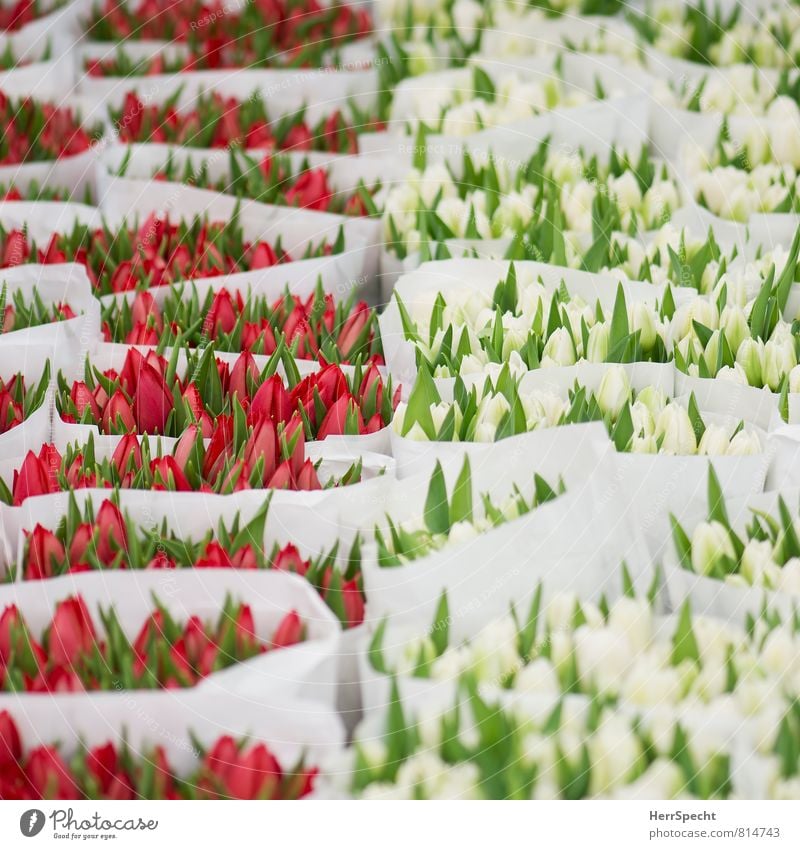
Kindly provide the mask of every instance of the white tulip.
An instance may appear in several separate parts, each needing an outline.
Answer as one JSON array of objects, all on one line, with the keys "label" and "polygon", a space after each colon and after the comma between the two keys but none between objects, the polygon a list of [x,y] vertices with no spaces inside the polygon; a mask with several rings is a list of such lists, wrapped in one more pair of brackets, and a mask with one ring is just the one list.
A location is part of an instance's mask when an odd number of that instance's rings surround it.
[{"label": "white tulip", "polygon": [[697,453],[702,455],[715,456],[727,454],[729,444],[728,430],[723,426],[710,423],[707,426],[698,446]]},{"label": "white tulip", "polygon": [[800,595],[800,558],[795,557],[789,560],[780,568],[776,588],[790,595]]},{"label": "white tulip", "polygon": [[759,454],[762,450],[761,442],[758,436],[755,432],[742,429],[731,439],[726,453],[731,456],[742,456]]},{"label": "white tulip", "polygon": [[610,177],[608,180],[608,187],[609,191],[616,199],[620,207],[621,211],[634,211],[638,210],[642,202],[642,195],[638,180],[632,171],[627,170],[619,177]]},{"label": "white tulip", "polygon": [[600,363],[605,362],[608,355],[609,331],[609,325],[605,322],[599,322],[590,328],[587,342],[586,359],[591,362]]},{"label": "white tulip", "polygon": [[654,345],[658,336],[656,328],[657,318],[652,308],[643,302],[637,302],[630,308],[629,319],[631,333],[632,332],[640,331],[640,342],[644,351],[650,351]]},{"label": "white tulip", "polygon": [[652,434],[647,436],[642,436],[634,435],[630,447],[630,453],[637,454],[654,454],[658,453],[658,444],[655,435]]},{"label": "white tulip", "polygon": [[742,368],[747,378],[749,385],[759,387],[763,385],[764,342],[747,337],[740,345],[736,353],[736,361]]},{"label": "white tulip", "polygon": [[665,393],[653,386],[648,386],[636,394],[636,401],[646,406],[653,418],[657,419],[658,417],[665,408],[667,404],[667,399]]},{"label": "white tulip", "polygon": [[625,405],[630,401],[632,392],[629,377],[622,366],[616,365],[609,368],[602,377],[595,397],[602,412],[615,420]]},{"label": "white tulip", "polygon": [[542,365],[550,365],[563,366],[574,365],[576,361],[576,350],[570,332],[564,327],[560,327],[555,330],[545,344],[543,350],[542,361]]},{"label": "white tulip", "polygon": [[484,12],[483,6],[475,0],[456,0],[451,11],[455,31],[462,43],[469,44],[475,39],[479,26],[483,20]]},{"label": "white tulip", "polygon": [[722,556],[735,559],[735,551],[728,530],[719,521],[700,522],[692,533],[691,550],[691,561],[693,570],[698,574],[703,575],[711,574],[717,562]]},{"label": "white tulip", "polygon": [[748,385],[748,381],[746,373],[739,363],[734,363],[734,367],[726,366],[722,366],[715,376],[717,380],[723,380],[740,385]]},{"label": "white tulip", "polygon": [[607,628],[593,629],[585,625],[575,631],[575,652],[579,677],[585,689],[596,688],[599,692],[612,694],[616,693],[619,683],[628,669],[634,653],[626,635]]},{"label": "white tulip", "polygon": [[616,789],[613,794],[615,799],[630,800],[667,800],[676,798],[681,792],[685,785],[685,780],[679,767],[671,760],[664,758],[659,758],[653,762],[641,776],[629,784]]},{"label": "white tulip", "polygon": [[590,775],[590,791],[593,796],[609,792],[615,786],[625,784],[634,767],[641,755],[641,745],[631,729],[630,720],[620,715],[609,714],[590,738],[587,745],[592,767]]},{"label": "white tulip", "polygon": [[630,411],[634,430],[634,436],[641,437],[649,437],[655,435],[655,421],[647,406],[638,399],[631,405]]},{"label": "white tulip", "polygon": [[697,447],[696,436],[690,419],[687,410],[679,404],[673,402],[668,404],[658,417],[656,424],[656,431],[659,436],[663,436],[661,443],[661,451],[666,454],[681,455],[692,455],[696,453]]},{"label": "white tulip", "polygon": [[740,572],[747,582],[757,586],[763,584],[765,575],[776,565],[773,558],[772,546],[769,541],[751,540],[748,541],[742,554]]},{"label": "white tulip", "polygon": [[743,340],[750,337],[750,329],[744,311],[740,308],[736,306],[726,306],[723,310],[719,320],[720,329],[724,331],[726,337],[732,352],[737,352]]},{"label": "white tulip", "polygon": [[560,693],[560,687],[555,670],[548,659],[540,657],[520,670],[515,679],[514,688],[515,692],[530,693],[536,695],[556,695]]},{"label": "white tulip", "polygon": [[639,652],[643,651],[651,639],[653,622],[651,606],[645,601],[624,596],[614,603],[609,613],[608,627],[625,635],[635,651]]},{"label": "white tulip", "polygon": [[793,341],[778,342],[770,340],[764,344],[763,367],[763,378],[764,384],[774,391],[778,391],[785,376],[789,374],[797,363]]}]

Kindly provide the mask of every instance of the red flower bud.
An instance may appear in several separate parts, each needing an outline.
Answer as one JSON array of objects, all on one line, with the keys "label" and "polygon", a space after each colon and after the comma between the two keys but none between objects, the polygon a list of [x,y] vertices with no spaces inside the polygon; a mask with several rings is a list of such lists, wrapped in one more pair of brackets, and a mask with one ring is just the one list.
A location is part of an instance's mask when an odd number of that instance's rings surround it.
[{"label": "red flower bud", "polygon": [[20,469],[14,472],[12,491],[14,504],[19,506],[26,498],[58,491],[58,484],[51,472],[49,465],[29,450]]},{"label": "red flower bud", "polygon": [[250,400],[248,384],[256,381],[259,376],[259,370],[252,355],[249,351],[245,351],[237,359],[230,373],[229,388],[230,394],[238,397],[241,404],[246,408]]},{"label": "red flower bud", "polygon": [[352,579],[343,583],[342,588],[342,595],[348,627],[355,627],[363,622],[365,609],[363,596],[358,587],[356,579]]},{"label": "red flower bud", "polygon": [[150,469],[154,479],[153,489],[183,492],[193,491],[191,485],[173,456],[165,456],[151,460]]},{"label": "red flower bud", "polygon": [[133,326],[139,325],[152,327],[158,334],[163,330],[163,321],[160,310],[151,293],[144,291],[139,291],[135,297],[131,309],[131,317]]},{"label": "red flower bud", "polygon": [[237,319],[237,311],[230,292],[226,289],[222,289],[215,294],[205,320],[203,329],[206,334],[213,339],[220,334],[229,334],[235,326]]},{"label": "red flower bud", "polygon": [[117,470],[121,477],[130,471],[137,471],[141,468],[142,462],[141,448],[137,438],[133,433],[122,437],[114,451],[111,459],[111,463]]},{"label": "red flower bud", "polygon": [[70,395],[72,401],[76,408],[79,419],[83,416],[85,410],[88,408],[90,412],[90,421],[99,424],[100,420],[100,411],[93,394],[83,381],[78,381],[73,384]]},{"label": "red flower bud", "polygon": [[31,752],[28,758],[25,769],[26,778],[37,798],[48,799],[76,799],[82,797],[74,778],[55,748],[42,746]]},{"label": "red flower bud", "polygon": [[37,580],[52,577],[65,558],[64,548],[60,541],[53,533],[37,523],[28,540],[28,556],[25,571],[25,579],[30,580]]},{"label": "red flower bud", "polygon": [[90,614],[81,597],[71,597],[59,603],[54,614],[47,638],[48,659],[52,664],[70,667],[82,654],[90,652],[96,643],[96,636]]},{"label": "red flower bud", "polygon": [[322,488],[315,468],[310,459],[307,459],[303,465],[297,477],[297,489],[303,491],[309,491],[318,490]]},{"label": "red flower bud", "polygon": [[87,552],[91,546],[94,532],[94,527],[88,523],[81,523],[76,529],[69,547],[69,562],[74,566],[85,561]]},{"label": "red flower bud", "polygon": [[252,248],[249,266],[251,270],[256,270],[271,267],[278,264],[278,258],[274,250],[271,245],[265,242],[260,242]]},{"label": "red flower bud", "polygon": [[133,411],[130,404],[121,389],[117,389],[105,405],[102,417],[102,430],[106,433],[123,433],[130,434],[135,432],[136,424]]},{"label": "red flower bud", "polygon": [[286,150],[311,150],[312,146],[312,137],[308,128],[304,123],[300,123],[291,128],[283,140],[283,148]]},{"label": "red flower bud", "polygon": [[22,746],[19,732],[9,711],[0,711],[0,774],[5,773],[22,764]]},{"label": "red flower bud", "polygon": [[127,531],[124,519],[119,509],[113,502],[106,500],[102,504],[97,516],[96,523],[99,530],[97,542],[97,557],[106,565],[111,565],[118,551],[127,551]]},{"label": "red flower bud", "polygon": [[294,610],[286,614],[279,624],[273,635],[271,642],[271,648],[283,648],[297,644],[303,639],[304,625],[298,613]]},{"label": "red flower bud", "polygon": [[148,363],[144,363],[139,373],[139,382],[134,395],[133,411],[139,433],[164,433],[167,419],[173,408],[173,397],[161,373]]},{"label": "red flower bud", "polygon": [[278,467],[273,475],[268,481],[267,488],[274,489],[293,489],[294,482],[291,469],[291,465],[289,460],[284,460]]},{"label": "red flower bud", "polygon": [[295,183],[285,194],[286,205],[301,207],[325,212],[329,207],[332,194],[332,189],[328,186],[325,169],[320,168],[307,171],[300,176]]},{"label": "red flower bud", "polygon": [[252,424],[263,418],[270,419],[276,424],[283,422],[288,422],[292,415],[293,410],[292,399],[286,389],[280,376],[275,373],[261,385],[252,400],[248,416],[248,422]]},{"label": "red flower bud", "polygon": [[258,568],[258,562],[254,549],[247,543],[233,555],[231,562],[233,567],[239,569],[254,569]]},{"label": "red flower bud", "polygon": [[345,434],[348,416],[356,415],[359,433],[363,432],[364,423],[360,410],[352,397],[341,395],[328,410],[317,432],[317,439],[322,440],[329,436]]},{"label": "red flower bud", "polygon": [[310,567],[310,561],[302,559],[297,548],[294,544],[288,544],[276,554],[271,564],[273,569],[295,573],[304,577]]},{"label": "red flower bud", "polygon": [[219,543],[215,541],[211,541],[207,545],[203,556],[198,559],[194,565],[197,568],[231,568],[233,565],[228,554]]}]

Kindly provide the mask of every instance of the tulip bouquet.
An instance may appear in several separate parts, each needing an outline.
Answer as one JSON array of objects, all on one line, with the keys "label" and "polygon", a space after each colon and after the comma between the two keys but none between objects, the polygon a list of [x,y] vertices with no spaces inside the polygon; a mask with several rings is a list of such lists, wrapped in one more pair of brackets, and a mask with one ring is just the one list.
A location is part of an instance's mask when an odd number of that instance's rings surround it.
[{"label": "tulip bouquet", "polygon": [[[234,443],[244,443],[267,427],[280,442],[288,440],[302,456],[302,440],[377,432],[388,424],[399,396],[392,393],[390,380],[385,385],[374,362],[365,371],[358,362],[349,378],[337,365],[329,365],[301,379],[291,358],[285,355],[286,347],[276,350],[261,372],[249,352],[241,353],[233,367],[216,359],[212,345],[186,354],[185,379],[177,376],[177,362],[182,349],[173,348],[169,361],[152,350],[144,356],[137,348],[128,348],[121,369],[102,372],[87,361],[85,380],[69,384],[60,372],[58,379],[57,407],[62,421],[74,424],[92,424],[109,434],[147,434],[180,437],[190,434],[180,453],[192,454],[195,437],[214,440],[227,430],[235,432]],[[276,371],[280,362],[289,367],[288,389]]]},{"label": "tulip bouquet", "polygon": [[287,613],[267,642],[258,638],[250,606],[227,598],[215,624],[192,615],[185,624],[176,621],[158,601],[133,641],[129,640],[113,607],[98,610],[100,626],[93,618],[84,600],[77,595],[59,602],[47,627],[38,640],[15,605],[7,606],[0,618],[0,629],[5,645],[0,651],[0,689],[12,692],[80,692],[92,690],[135,689],[169,689],[194,686],[208,675],[266,652],[291,646],[304,640],[304,624],[295,610]]},{"label": "tulip bouquet", "polygon": [[57,10],[66,4],[67,0],[15,0],[17,1],[3,6],[0,10],[0,30],[6,33],[17,32],[29,24]]},{"label": "tulip bouquet", "polygon": [[74,319],[76,314],[68,303],[46,304],[37,289],[29,293],[16,289],[9,299],[8,287],[4,284],[0,290],[0,314],[2,318],[2,324],[0,328],[0,334],[5,334],[28,328],[41,326],[51,323]]},{"label": "tulip bouquet", "polygon": [[[354,627],[363,621],[364,608],[358,539],[349,554],[346,569],[337,565],[338,546],[316,558],[303,558],[295,543],[275,544],[268,551],[265,546],[265,527],[270,501],[269,497],[249,522],[243,523],[238,513],[230,523],[220,520],[218,527],[195,540],[170,529],[166,521],[156,526],[147,526],[133,519],[128,511],[121,510],[116,497],[104,500],[96,510],[90,498],[81,509],[71,493],[66,512],[53,531],[37,523],[32,531],[24,531],[24,545],[18,568],[22,580],[37,580],[98,570],[159,569],[220,569],[273,570],[298,574],[310,583],[346,627]],[[16,579],[13,571],[8,574],[9,581]]]},{"label": "tulip bouquet", "polygon": [[594,711],[578,700],[538,700],[538,711],[479,695],[473,678],[464,681],[468,693],[453,700],[452,707],[424,703],[405,710],[394,683],[390,707],[381,723],[363,728],[363,740],[357,730],[351,790],[357,798],[437,799],[492,798],[501,799],[668,798],[727,798],[733,790],[730,752],[725,741],[704,737],[672,716],[655,720],[625,715],[598,704]]},{"label": "tulip bouquet", "polygon": [[368,660],[375,673],[396,676],[401,685],[410,678],[445,682],[468,673],[485,692],[552,698],[580,694],[607,705],[617,705],[627,710],[671,710],[684,706],[731,707],[743,717],[773,712],[763,701],[764,692],[774,694],[777,702],[796,700],[800,681],[796,667],[783,661],[798,655],[798,630],[762,619],[754,620],[752,630],[707,616],[693,616],[687,603],[677,615],[656,617],[649,601],[625,594],[611,604],[602,597],[598,605],[565,591],[544,596],[541,582],[536,588],[527,615],[513,607],[510,614],[486,624],[473,638],[463,643],[451,640],[447,599],[444,594],[435,618],[425,635],[396,633],[385,619],[374,633],[368,651]]},{"label": "tulip bouquet", "polygon": [[758,213],[789,213],[798,211],[797,185],[800,162],[800,131],[797,124],[797,106],[786,107],[784,98],[776,103],[772,121],[765,125],[752,123],[741,140],[733,140],[726,121],[723,126],[716,144],[710,152],[697,145],[688,145],[682,153],[695,200],[719,217],[745,223],[751,215]]},{"label": "tulip bouquet", "polygon": [[[209,176],[207,160],[195,168],[188,157],[182,167],[176,163],[174,156],[170,154],[163,165],[155,170],[151,176],[157,180],[181,183],[267,204],[292,206],[305,209],[358,216],[374,215],[378,211],[373,197],[381,185],[366,187],[361,180],[354,192],[337,192],[329,183],[329,175],[324,167],[311,167],[306,163],[294,170],[288,157],[269,153],[262,157],[256,158],[236,149],[229,151],[229,170],[225,177],[213,179]],[[118,170],[116,176],[125,177],[127,170],[127,160]]]},{"label": "tulip bouquet", "polygon": [[623,289],[619,286],[613,310],[604,310],[599,301],[593,307],[580,296],[571,296],[565,285],[550,293],[540,281],[520,281],[513,261],[504,280],[499,281],[493,292],[457,288],[445,297],[439,291],[433,303],[407,309],[399,294],[395,294],[405,339],[413,345],[417,363],[425,363],[437,378],[498,373],[504,363],[520,374],[539,367],[570,366],[580,361],[599,362],[669,361],[668,324],[675,308],[670,291],[659,306],[640,301],[628,306]]},{"label": "tulip bouquet", "polygon": [[[524,166],[514,170],[504,161],[491,158],[485,165],[465,153],[461,176],[455,177],[445,165],[424,166],[424,161],[404,181],[392,187],[386,194],[383,217],[386,247],[401,260],[427,242],[438,243],[452,238],[483,239],[502,237],[523,237],[531,252],[527,258],[567,265],[567,241],[581,235],[592,238],[591,254],[606,255],[613,231],[635,232],[663,225],[680,203],[678,185],[664,164],[653,161],[644,146],[637,157],[613,149],[606,162],[594,155],[556,150],[545,140]],[[593,268],[593,257],[586,266]]]},{"label": "tulip bouquet", "polygon": [[197,96],[191,108],[177,108],[180,91],[162,104],[144,103],[135,92],[128,92],[120,109],[110,109],[110,116],[122,142],[168,143],[201,148],[280,149],[290,151],[321,151],[335,153],[357,153],[357,133],[380,129],[381,125],[368,115],[362,115],[352,108],[352,118],[346,118],[338,109],[312,126],[306,122],[303,110],[276,121],[271,120],[264,102],[257,94],[243,101],[214,92]]},{"label": "tulip bouquet", "polygon": [[410,440],[457,442],[491,442],[541,429],[596,421],[603,422],[616,449],[622,452],[673,455],[744,455],[761,453],[763,449],[759,435],[741,423],[730,425],[705,422],[692,396],[686,407],[652,385],[634,392],[627,374],[621,366],[611,366],[604,374],[595,392],[576,382],[566,397],[547,389],[524,390],[505,364],[495,384],[488,379],[482,387],[467,388],[461,378],[456,378],[453,402],[444,402],[428,372],[421,371],[407,402],[398,405],[392,425],[395,434]]},{"label": "tulip bouquet", "polygon": [[680,567],[699,575],[718,580],[735,587],[753,586],[794,596],[800,595],[800,522],[782,495],[778,495],[775,509],[771,512],[754,510],[749,524],[735,527],[729,518],[725,500],[717,478],[712,469],[709,474],[708,489],[708,514],[706,520],[698,522],[693,528],[683,526],[675,517],[671,517],[674,544]]},{"label": "tulip bouquet", "polygon": [[[405,92],[401,89],[396,94],[393,121],[402,124],[406,132],[415,133],[421,131],[456,137],[467,136],[489,127],[513,123],[554,109],[579,106],[591,100],[589,95],[577,87],[568,85],[556,75],[540,80],[537,75],[526,77],[517,72],[507,72],[494,78],[478,65],[458,72],[447,72],[441,76],[434,74],[413,79]],[[601,99],[606,95],[598,84],[597,97]]]},{"label": "tulip bouquet", "polygon": [[122,55],[109,60],[87,62],[86,70],[92,76],[122,76],[159,74],[227,68],[318,67],[329,64],[327,58],[334,48],[368,35],[371,31],[371,20],[367,9],[340,2],[322,5],[313,0],[255,0],[232,10],[221,0],[178,2],[174,0],[148,0],[135,6],[121,0],[107,0],[96,7],[87,27],[90,40],[103,42],[162,41],[185,47],[185,54],[172,62],[160,55],[145,61],[133,62]]},{"label": "tulip bouquet", "polygon": [[[267,268],[293,259],[281,247],[279,241],[274,246],[265,241],[247,242],[238,221],[209,222],[202,218],[174,223],[167,218],[151,215],[137,227],[124,226],[115,230],[107,226],[94,230],[85,224],[76,224],[69,233],[53,233],[46,246],[39,246],[24,230],[14,229],[7,231],[0,224],[0,267],[11,267],[30,262],[45,264],[76,262],[84,265],[98,296],[169,284],[179,281]],[[336,245],[309,246],[304,257],[324,255],[341,250],[344,239],[339,239]]]},{"label": "tulip bouquet", "polygon": [[112,743],[83,748],[70,759],[65,759],[56,746],[41,745],[26,752],[23,748],[20,732],[8,710],[0,713],[0,798],[21,800],[92,799],[123,800],[142,799],[297,799],[310,794],[319,770],[300,762],[288,770],[281,765],[264,742],[252,743],[227,736],[220,737],[208,748],[199,747],[195,739],[184,743],[196,752],[199,763],[190,773],[180,774],[170,765],[167,754],[161,745],[140,753],[126,743],[121,745]]},{"label": "tulip bouquet", "polygon": [[75,113],[71,107],[64,107],[49,103],[38,102],[30,98],[12,99],[0,90],[0,118],[3,122],[4,131],[0,146],[0,165],[16,165],[24,163],[52,161],[79,154],[89,150],[102,135],[102,125],[83,126],[80,116]]},{"label": "tulip bouquet", "polygon": [[174,346],[180,342],[191,347],[200,347],[210,341],[218,352],[249,352],[254,355],[273,355],[282,340],[295,358],[303,359],[323,359],[330,363],[355,363],[358,359],[383,364],[375,311],[354,298],[337,302],[319,286],[305,299],[287,292],[274,301],[250,292],[208,289],[203,297],[195,285],[171,288],[161,307],[148,291],[137,292],[134,299],[110,302],[103,310],[103,330],[106,341],[139,345]]},{"label": "tulip bouquet", "polygon": [[684,304],[674,313],[671,330],[676,367],[691,376],[722,379],[760,388],[767,387],[774,392],[800,391],[800,371],[798,367],[798,343],[794,326],[782,319],[794,280],[800,246],[800,230],[778,277],[772,262],[757,296],[743,308],[734,302],[728,304],[728,277],[723,273],[716,286],[717,296],[699,297]]},{"label": "tulip bouquet", "polygon": [[769,79],[755,68],[747,65],[735,65],[720,73],[710,73],[698,79],[659,80],[656,85],[655,94],[659,101],[670,108],[699,113],[721,113],[725,115],[739,115],[746,118],[765,117],[771,120],[777,120],[793,117],[794,122],[800,120],[800,111],[798,111],[797,80],[784,71],[777,80]]},{"label": "tulip bouquet", "polygon": [[778,2],[759,8],[757,15],[743,17],[740,6],[726,7],[703,3],[678,7],[663,0],[640,12],[628,12],[627,19],[643,39],[661,52],[695,62],[723,66],[751,63],[759,67],[774,68],[795,67],[800,48],[800,20],[793,10]]},{"label": "tulip bouquet", "polygon": [[41,407],[45,399],[50,383],[50,370],[48,361],[40,379],[35,385],[26,384],[25,376],[21,373],[16,373],[8,379],[0,378],[0,435],[8,432],[23,423],[30,415]]},{"label": "tulip bouquet", "polygon": [[473,504],[473,489],[470,464],[467,456],[452,492],[449,496],[441,464],[437,461],[429,483],[422,517],[402,523],[396,523],[387,515],[387,528],[375,527],[378,565],[382,567],[402,566],[448,546],[465,543],[479,535],[529,513],[538,507],[553,500],[566,491],[562,480],[555,489],[540,475],[534,473],[532,493],[528,496],[518,488],[502,503],[495,505],[487,494],[483,496],[480,516]]},{"label": "tulip bouquet", "polygon": [[183,492],[228,493],[261,488],[310,491],[353,484],[361,481],[363,463],[359,457],[341,476],[332,476],[323,483],[318,476],[318,464],[306,457],[301,427],[297,427],[289,434],[282,428],[277,430],[270,420],[244,434],[234,427],[230,417],[221,417],[215,424],[207,448],[198,425],[189,426],[171,453],[159,453],[160,442],[156,441],[153,450],[147,437],[140,439],[131,434],[119,438],[110,457],[98,456],[93,435],[83,444],[70,445],[63,454],[52,444],[44,444],[38,453],[29,451],[13,474],[11,486],[0,480],[0,501],[17,506],[29,497],[81,488],[119,488]]},{"label": "tulip bouquet", "polygon": [[13,183],[7,186],[0,186],[0,200],[5,201],[63,201],[70,200],[88,205],[92,204],[91,189],[87,186],[82,197],[75,197],[75,192],[65,187],[60,187],[49,185],[39,185],[38,181],[33,180],[24,187],[20,187]]}]

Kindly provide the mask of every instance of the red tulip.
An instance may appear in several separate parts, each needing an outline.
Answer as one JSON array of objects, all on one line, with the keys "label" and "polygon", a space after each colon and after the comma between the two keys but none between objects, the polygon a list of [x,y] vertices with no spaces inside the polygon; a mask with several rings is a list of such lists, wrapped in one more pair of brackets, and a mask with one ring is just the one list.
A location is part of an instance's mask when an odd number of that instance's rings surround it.
[{"label": "red tulip", "polygon": [[150,469],[153,476],[155,489],[182,492],[192,491],[191,485],[176,461],[171,455],[151,460]]},{"label": "red tulip", "polygon": [[26,565],[25,577],[29,580],[37,580],[52,577],[55,571],[63,562],[65,558],[64,548],[59,539],[50,531],[38,523],[30,535],[28,543],[28,557]]},{"label": "red tulip", "polygon": [[94,532],[94,527],[88,523],[81,523],[76,529],[69,546],[69,562],[74,566],[84,562],[93,540]]},{"label": "red tulip", "polygon": [[163,329],[163,321],[160,310],[151,293],[144,291],[139,291],[135,297],[131,309],[131,319],[134,326],[139,325],[152,327],[159,334]]},{"label": "red tulip", "polygon": [[258,568],[258,561],[254,549],[247,543],[235,553],[231,559],[232,567],[239,569],[254,569]]},{"label": "red tulip", "polygon": [[176,463],[181,470],[185,473],[189,461],[196,447],[197,440],[202,438],[202,434],[198,425],[189,425],[179,439],[175,447],[173,454]]},{"label": "red tulip", "polygon": [[285,194],[285,201],[287,205],[296,206],[321,211],[326,211],[330,204],[330,200],[333,192],[327,183],[326,173],[323,168],[305,171]]},{"label": "red tulip", "polygon": [[25,773],[28,781],[39,798],[46,799],[76,799],[81,797],[74,778],[56,750],[52,747],[41,746],[30,753],[25,769]]},{"label": "red tulip", "polygon": [[173,397],[161,373],[154,368],[148,363],[144,363],[139,373],[139,382],[134,395],[133,411],[139,433],[146,433],[155,434],[164,432],[168,416],[173,408]]},{"label": "red tulip", "polygon": [[26,498],[58,491],[57,482],[51,474],[50,468],[41,458],[41,451],[39,458],[30,450],[26,455],[22,465],[19,470],[14,472],[12,491],[14,504],[19,506]]},{"label": "red tulip", "polygon": [[241,404],[245,407],[250,400],[249,384],[255,383],[259,376],[259,371],[252,354],[248,351],[244,351],[237,359],[230,373],[229,387],[229,391],[232,396],[237,396]]},{"label": "red tulip", "polygon": [[203,556],[198,559],[194,565],[197,568],[231,568],[233,565],[228,554],[217,541],[208,542]]},{"label": "red tulip", "polygon": [[53,664],[70,667],[82,654],[90,652],[96,644],[96,636],[90,614],[81,597],[72,597],[58,603],[48,634],[47,644],[49,661]]},{"label": "red tulip", "polygon": [[272,477],[278,461],[279,452],[276,429],[271,419],[261,419],[253,428],[246,442],[244,456],[245,468],[247,475],[254,469],[259,460],[263,460],[263,473],[262,480],[268,480]]},{"label": "red tulip", "polygon": [[251,271],[274,266],[279,262],[277,255],[271,245],[265,242],[260,242],[252,248],[252,256],[249,264]]},{"label": "red tulip", "polygon": [[297,644],[303,639],[304,625],[298,613],[294,610],[286,614],[279,624],[272,637],[271,643],[271,647],[276,649],[288,647]]},{"label": "red tulip", "polygon": [[105,433],[113,433],[122,431],[124,433],[134,433],[136,429],[136,424],[133,411],[130,404],[122,391],[118,388],[105,405],[102,416],[102,428]]},{"label": "red tulip", "polygon": [[364,425],[360,410],[352,397],[341,395],[328,410],[317,432],[317,439],[322,440],[329,436],[346,434],[348,417],[356,416],[358,425],[358,432],[361,433]]},{"label": "red tulip", "polygon": [[204,332],[213,339],[220,334],[229,334],[235,326],[237,319],[237,311],[230,292],[226,289],[221,289],[214,296],[204,324]]},{"label": "red tulip", "polygon": [[267,488],[274,489],[292,489],[293,479],[290,461],[286,460],[281,463],[267,483]]},{"label": "red tulip", "polygon": [[312,136],[307,126],[303,122],[292,127],[286,135],[283,142],[284,149],[289,150],[310,150],[312,146]]},{"label": "red tulip", "polygon": [[70,395],[72,401],[76,408],[78,417],[82,418],[84,413],[87,408],[89,409],[92,422],[99,423],[100,419],[100,411],[94,396],[85,383],[81,381],[78,381],[73,384]]},{"label": "red tulip", "polygon": [[309,458],[304,463],[297,477],[297,489],[303,491],[311,491],[322,489],[315,467]]},{"label": "red tulip", "polygon": [[99,530],[97,541],[97,556],[104,565],[111,565],[118,551],[126,551],[128,542],[125,521],[119,509],[113,502],[106,500],[102,504],[97,516],[96,523]]},{"label": "red tulip", "polygon": [[21,766],[22,756],[22,746],[19,732],[9,711],[0,711],[0,774],[17,766]]},{"label": "red tulip", "polygon": [[296,546],[292,544],[288,544],[278,552],[271,564],[273,569],[284,571],[293,572],[301,576],[306,574],[310,566],[310,561],[302,559]]},{"label": "red tulip", "polygon": [[363,596],[357,585],[356,579],[344,582],[342,586],[342,595],[348,627],[354,627],[363,622],[365,609]]},{"label": "red tulip", "polygon": [[252,400],[248,414],[248,422],[252,424],[262,418],[269,418],[276,424],[288,421],[292,415],[293,409],[292,400],[279,375],[274,374],[261,385]]},{"label": "red tulip", "polygon": [[141,468],[142,462],[141,447],[136,436],[131,433],[122,437],[114,451],[111,459],[111,463],[117,470],[121,477],[131,471],[136,472]]}]

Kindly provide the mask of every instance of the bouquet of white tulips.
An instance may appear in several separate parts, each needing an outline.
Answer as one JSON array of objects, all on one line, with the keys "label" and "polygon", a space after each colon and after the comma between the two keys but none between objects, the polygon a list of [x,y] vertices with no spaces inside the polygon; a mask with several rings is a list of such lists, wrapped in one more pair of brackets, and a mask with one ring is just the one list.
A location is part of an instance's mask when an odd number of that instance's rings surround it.
[{"label": "bouquet of white tulips", "polygon": [[429,441],[491,442],[539,429],[591,422],[603,422],[616,449],[623,452],[685,456],[698,454],[711,456],[759,454],[763,449],[760,436],[742,423],[724,424],[705,420],[692,396],[686,405],[668,397],[661,389],[651,386],[634,391],[626,371],[620,366],[612,366],[604,374],[595,392],[576,382],[565,397],[547,389],[525,390],[504,364],[496,381],[486,380],[482,386],[467,387],[461,377],[455,379],[454,401],[443,401],[430,374],[423,367],[407,401],[398,405],[391,425],[395,434],[410,440]]},{"label": "bouquet of white tulips", "polygon": [[540,367],[569,366],[581,361],[598,362],[668,361],[668,326],[675,309],[672,293],[668,290],[661,304],[650,304],[641,299],[628,306],[622,286],[618,287],[614,308],[604,311],[600,301],[593,305],[578,295],[572,296],[564,284],[552,293],[538,280],[520,282],[513,261],[504,279],[499,281],[492,294],[465,288],[436,296],[432,306],[406,307],[399,293],[394,293],[405,339],[413,344],[418,365],[426,365],[436,378],[486,374],[496,378],[505,363],[515,375]]},{"label": "bouquet of white tulips", "polygon": [[[680,203],[678,184],[670,175],[666,165],[652,160],[643,146],[637,157],[614,149],[607,159],[552,148],[545,140],[526,163],[514,170],[507,161],[491,158],[485,163],[465,152],[461,175],[455,176],[447,166],[441,164],[424,167],[424,156],[406,180],[390,188],[384,202],[384,231],[388,250],[402,259],[428,242],[435,244],[452,238],[485,239],[496,237],[521,237],[530,248],[528,258],[568,265],[566,238],[574,233],[592,238],[593,253],[605,255],[612,232],[619,231],[634,233],[665,223]],[[418,146],[424,150],[424,134]],[[586,267],[594,269],[594,259]]]}]

